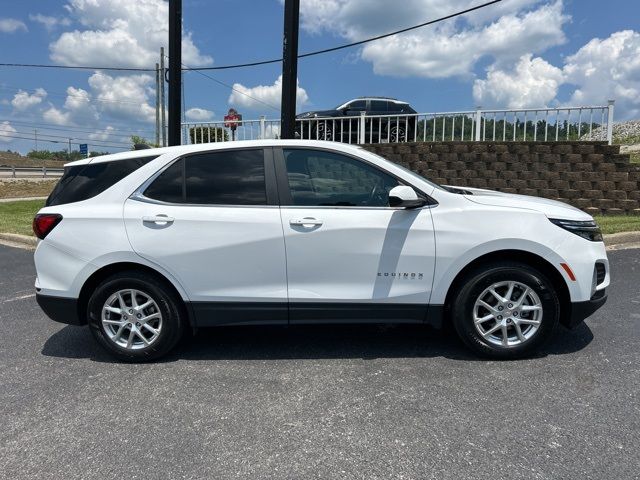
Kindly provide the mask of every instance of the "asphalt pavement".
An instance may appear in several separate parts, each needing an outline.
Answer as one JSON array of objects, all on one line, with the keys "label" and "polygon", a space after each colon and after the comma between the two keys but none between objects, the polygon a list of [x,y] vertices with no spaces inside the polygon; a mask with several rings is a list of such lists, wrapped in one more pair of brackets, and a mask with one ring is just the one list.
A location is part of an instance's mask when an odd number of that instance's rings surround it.
[{"label": "asphalt pavement", "polygon": [[483,361],[471,356],[452,334],[415,326],[234,327],[202,331],[163,363],[133,365],[115,363],[97,347],[86,327],[63,326],[47,319],[34,301],[32,252],[0,246],[0,478],[7,479],[206,479],[248,478],[351,479],[640,479],[640,250],[610,251],[613,280],[606,306],[572,332],[561,327],[551,344],[534,359],[510,362]]}]

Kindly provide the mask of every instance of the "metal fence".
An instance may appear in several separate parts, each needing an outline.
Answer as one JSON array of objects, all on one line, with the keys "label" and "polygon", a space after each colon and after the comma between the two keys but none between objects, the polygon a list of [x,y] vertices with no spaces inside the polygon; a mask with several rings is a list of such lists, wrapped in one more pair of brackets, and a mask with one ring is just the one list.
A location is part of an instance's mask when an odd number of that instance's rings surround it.
[{"label": "metal fence", "polygon": [[0,178],[60,178],[65,170],[62,168],[34,167],[22,167],[0,166]]},{"label": "metal fence", "polygon": [[[609,101],[607,106],[595,106],[502,110],[487,110],[479,108],[471,111],[422,113],[394,115],[367,115],[363,112],[358,115],[324,118],[301,118],[296,121],[296,137],[304,139],[326,140],[357,144],[374,143],[465,141],[557,141],[576,140],[607,141],[611,145],[614,108],[614,101]],[[280,120],[261,118],[253,120],[244,120],[231,129],[228,122],[183,123],[183,143],[204,143],[241,140],[279,138]]]}]

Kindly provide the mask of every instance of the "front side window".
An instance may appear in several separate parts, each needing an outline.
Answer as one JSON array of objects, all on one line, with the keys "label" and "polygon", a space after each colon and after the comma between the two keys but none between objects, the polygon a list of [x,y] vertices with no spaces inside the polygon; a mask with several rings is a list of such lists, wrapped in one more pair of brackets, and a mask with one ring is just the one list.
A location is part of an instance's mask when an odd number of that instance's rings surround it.
[{"label": "front side window", "polygon": [[264,162],[264,155],[261,149],[235,150],[202,153],[188,156],[179,160],[166,170],[145,190],[144,195],[150,198],[171,203],[179,203],[211,205],[263,205],[267,204],[266,197]]},{"label": "front side window", "polygon": [[132,173],[139,168],[158,156],[148,156],[103,162],[90,163],[66,167],[61,178],[46,201],[46,206],[53,206],[77,202],[89,199],[101,193]]},{"label": "front side window", "polygon": [[389,206],[388,197],[389,191],[400,183],[395,178],[359,160],[340,154],[321,150],[301,149],[284,149],[284,154],[289,186],[293,205],[300,206],[337,206],[382,207]]},{"label": "front side window", "polygon": [[364,100],[357,100],[349,103],[346,107],[347,110],[359,111],[363,111],[366,110],[366,101]]}]

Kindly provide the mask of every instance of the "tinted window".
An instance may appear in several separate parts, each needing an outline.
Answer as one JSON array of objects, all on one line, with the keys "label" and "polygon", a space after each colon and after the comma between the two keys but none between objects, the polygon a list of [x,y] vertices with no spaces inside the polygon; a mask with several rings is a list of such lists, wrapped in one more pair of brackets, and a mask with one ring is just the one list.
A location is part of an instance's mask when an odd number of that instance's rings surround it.
[{"label": "tinted window", "polygon": [[184,201],[183,183],[183,159],[174,163],[156,178],[145,190],[144,195],[153,199],[170,203],[180,203]]},{"label": "tinted window", "polygon": [[371,110],[375,112],[384,112],[388,111],[388,102],[379,100],[372,100],[371,103]]},{"label": "tinted window", "polygon": [[144,192],[145,196],[158,200],[173,203],[235,205],[266,205],[266,195],[264,165],[264,155],[262,150],[232,150],[234,151],[211,152],[189,156],[175,163],[161,174]]},{"label": "tinted window", "polygon": [[364,100],[357,100],[348,104],[346,108],[349,110],[362,110],[362,111],[366,109],[366,101]]},{"label": "tinted window", "polygon": [[89,199],[101,193],[145,164],[157,157],[152,156],[106,162],[92,163],[68,167],[64,169],[64,174],[48,198],[45,205],[52,206],[76,202]]},{"label": "tinted window", "polygon": [[309,206],[388,206],[388,194],[391,189],[399,184],[395,178],[361,161],[342,155],[326,151],[303,149],[284,149],[290,191],[294,205]]},{"label": "tinted window", "polygon": [[233,151],[213,152],[190,156],[185,159],[186,163],[185,171],[186,181],[186,203],[203,204],[254,205],[266,205],[266,195],[264,165],[264,155],[262,150],[231,150]]}]

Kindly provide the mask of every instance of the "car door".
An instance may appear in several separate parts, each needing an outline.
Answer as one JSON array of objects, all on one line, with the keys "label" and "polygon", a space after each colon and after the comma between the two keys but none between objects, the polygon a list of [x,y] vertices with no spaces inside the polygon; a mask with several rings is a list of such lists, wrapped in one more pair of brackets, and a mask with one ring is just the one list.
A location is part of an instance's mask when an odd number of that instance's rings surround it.
[{"label": "car door", "polygon": [[181,283],[190,299],[199,325],[258,322],[287,322],[286,274],[283,235],[275,191],[272,150],[236,148],[192,154],[179,158],[150,180],[124,204],[124,219],[128,236],[133,249],[141,256],[165,269]]},{"label": "car door", "polygon": [[366,112],[367,108],[367,100],[353,100],[344,108],[344,114],[347,119],[341,126],[343,134],[340,138],[336,137],[336,140],[352,143],[356,143],[358,142],[360,127],[360,117],[362,112]]},{"label": "car door", "polygon": [[368,143],[379,142],[386,130],[386,126],[389,119],[384,117],[389,114],[388,106],[388,102],[384,100],[371,100],[370,103],[371,107],[368,113],[374,118],[368,117],[366,123],[366,135],[365,139]]},{"label": "car door", "polygon": [[290,322],[357,321],[382,320],[420,322],[424,320],[433,279],[435,246],[431,215],[429,207],[408,210],[389,207],[388,192],[400,183],[395,177],[360,159],[327,149],[309,148],[285,148],[275,150],[276,167],[281,203],[281,213],[286,249]]}]

